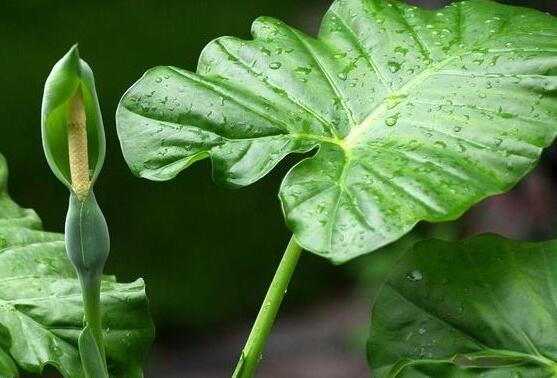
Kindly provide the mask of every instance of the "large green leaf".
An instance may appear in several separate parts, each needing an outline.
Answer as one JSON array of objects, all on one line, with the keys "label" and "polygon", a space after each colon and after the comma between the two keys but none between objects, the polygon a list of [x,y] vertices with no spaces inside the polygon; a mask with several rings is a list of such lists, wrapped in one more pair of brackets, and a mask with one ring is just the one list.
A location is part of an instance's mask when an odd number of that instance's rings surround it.
[{"label": "large green leaf", "polygon": [[124,96],[117,111],[118,132],[126,160],[135,174],[154,180],[168,180],[196,161],[210,156],[215,180],[233,186],[245,186],[261,178],[289,153],[318,149],[317,154],[298,163],[285,177],[279,193],[288,226],[304,248],[340,263],[396,240],[421,220],[442,221],[457,218],[472,204],[489,195],[506,191],[533,167],[543,148],[551,143],[557,131],[557,19],[535,10],[506,6],[483,0],[457,2],[439,11],[427,11],[391,0],[337,0],[325,16],[317,40],[271,17],[257,19],[252,26],[253,41],[224,36],[205,46],[196,73],[172,67],[157,67],[147,72]]},{"label": "large green leaf", "polygon": [[[78,338],[83,325],[81,290],[76,274],[66,255],[63,234],[42,232],[40,220],[34,211],[21,208],[11,200],[6,191],[7,171],[4,158],[0,154],[0,353],[3,357],[0,366],[0,377],[15,377],[9,370],[9,358],[13,359],[18,366],[29,372],[40,372],[45,365],[52,364],[66,377],[75,378],[83,377],[78,348]],[[108,362],[111,377],[129,378],[142,377],[142,362],[152,341],[154,333],[142,279],[128,284],[118,283],[111,277],[105,277],[102,287],[102,306]]]},{"label": "large green leaf", "polygon": [[368,358],[376,378],[467,377],[506,378],[514,377],[531,378],[557,377],[557,275],[557,241],[531,243],[511,241],[495,235],[483,235],[463,242],[448,242],[433,240],[420,242],[404,254],[385,283],[374,304],[368,348]]}]

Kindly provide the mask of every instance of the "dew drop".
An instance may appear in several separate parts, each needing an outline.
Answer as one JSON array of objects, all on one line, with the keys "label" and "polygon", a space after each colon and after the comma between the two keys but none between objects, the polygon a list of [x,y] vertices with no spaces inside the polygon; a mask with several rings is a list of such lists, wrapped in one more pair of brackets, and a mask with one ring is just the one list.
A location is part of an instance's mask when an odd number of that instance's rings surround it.
[{"label": "dew drop", "polygon": [[271,62],[269,65],[270,68],[274,70],[278,69],[283,65],[279,62]]},{"label": "dew drop", "polygon": [[387,98],[387,109],[392,109],[396,107],[401,103],[407,98],[407,95],[392,95]]},{"label": "dew drop", "polygon": [[396,114],[396,115],[388,117],[385,121],[386,126],[391,127],[395,126],[397,124],[398,120],[399,114]]},{"label": "dew drop", "polygon": [[300,74],[307,75],[313,70],[309,67],[300,67],[302,66],[295,68],[295,72]]},{"label": "dew drop", "polygon": [[389,70],[393,73],[394,73],[398,72],[401,68],[401,64],[397,62],[393,61],[390,61],[386,64],[388,64]]},{"label": "dew drop", "polygon": [[407,274],[406,278],[409,280],[414,282],[422,280],[423,276],[421,272],[418,270],[413,270],[413,271],[408,274]]},{"label": "dew drop", "polygon": [[398,46],[395,48],[395,52],[400,54],[402,55],[406,55],[409,51],[408,49],[402,46]]},{"label": "dew drop", "polygon": [[506,165],[507,170],[512,171],[514,167],[514,166],[513,162],[509,160]]}]

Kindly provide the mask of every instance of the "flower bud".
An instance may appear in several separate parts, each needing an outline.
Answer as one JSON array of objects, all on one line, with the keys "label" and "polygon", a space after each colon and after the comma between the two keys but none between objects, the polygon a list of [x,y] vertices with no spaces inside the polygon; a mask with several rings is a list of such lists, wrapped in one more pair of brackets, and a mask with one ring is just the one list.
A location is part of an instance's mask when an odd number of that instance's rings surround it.
[{"label": "flower bud", "polygon": [[48,163],[55,176],[80,198],[86,197],[101,170],[105,155],[105,139],[103,123],[94,83],[94,77],[91,69],[86,62],[80,59],[76,44],[53,68],[46,82],[43,97],[41,122],[43,146]]}]

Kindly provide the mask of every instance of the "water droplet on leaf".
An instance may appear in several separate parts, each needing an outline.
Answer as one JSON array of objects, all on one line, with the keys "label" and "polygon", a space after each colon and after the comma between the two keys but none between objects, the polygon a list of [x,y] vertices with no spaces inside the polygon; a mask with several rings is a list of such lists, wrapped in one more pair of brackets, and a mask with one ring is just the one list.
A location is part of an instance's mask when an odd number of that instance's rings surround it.
[{"label": "water droplet on leaf", "polygon": [[422,280],[423,276],[421,272],[418,270],[414,270],[405,277],[409,280],[414,282]]},{"label": "water droplet on leaf", "polygon": [[396,125],[398,121],[399,114],[397,114],[389,117],[385,120],[385,124],[390,127],[392,127]]},{"label": "water droplet on leaf", "polygon": [[390,61],[386,64],[388,64],[389,70],[393,73],[394,73],[398,72],[401,68],[401,64],[397,62],[393,61]]},{"label": "water droplet on leaf", "polygon": [[300,74],[307,75],[312,71],[312,68],[308,67],[297,67],[294,71]]}]

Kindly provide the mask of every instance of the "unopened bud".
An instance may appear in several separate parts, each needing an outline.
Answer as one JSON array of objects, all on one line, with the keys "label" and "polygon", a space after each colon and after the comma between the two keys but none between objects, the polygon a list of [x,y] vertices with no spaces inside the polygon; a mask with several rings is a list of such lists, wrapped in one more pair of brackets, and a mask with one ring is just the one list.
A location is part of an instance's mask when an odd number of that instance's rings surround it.
[{"label": "unopened bud", "polygon": [[102,167],[105,154],[105,138],[101,115],[96,93],[93,74],[89,66],[79,56],[77,46],[73,46],[70,50],[53,68],[45,85],[42,110],[42,130],[43,146],[48,163],[56,177],[61,181],[81,199],[85,198],[90,191]]}]

